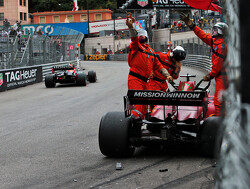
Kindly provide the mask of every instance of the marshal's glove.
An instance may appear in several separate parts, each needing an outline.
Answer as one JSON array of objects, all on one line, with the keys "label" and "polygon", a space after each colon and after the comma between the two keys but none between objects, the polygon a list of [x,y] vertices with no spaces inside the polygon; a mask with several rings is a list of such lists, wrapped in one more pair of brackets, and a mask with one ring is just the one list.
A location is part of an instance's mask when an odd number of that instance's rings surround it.
[{"label": "marshal's glove", "polygon": [[135,22],[135,18],[133,16],[132,18],[132,13],[130,12],[129,11],[126,15],[126,24],[130,30],[131,29],[133,28],[133,23]]},{"label": "marshal's glove", "polygon": [[211,78],[210,74],[208,74],[204,76],[203,79],[205,81],[210,81],[211,79]]},{"label": "marshal's glove", "polygon": [[189,28],[192,29],[196,26],[195,25],[191,19],[189,18],[189,14],[186,16],[182,11],[180,14],[180,20],[184,21]]}]

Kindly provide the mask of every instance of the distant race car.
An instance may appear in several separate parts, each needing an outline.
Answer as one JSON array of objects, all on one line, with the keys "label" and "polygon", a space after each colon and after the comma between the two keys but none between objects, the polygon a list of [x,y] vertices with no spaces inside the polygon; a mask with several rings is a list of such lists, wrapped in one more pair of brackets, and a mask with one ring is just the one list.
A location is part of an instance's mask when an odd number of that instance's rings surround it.
[{"label": "distant race car", "polygon": [[96,73],[95,71],[88,71],[88,75],[87,75],[81,70],[75,67],[75,65],[71,64],[70,65],[62,66],[56,66],[52,68],[52,74],[46,75],[45,78],[45,86],[48,88],[52,88],[56,86],[56,83],[65,84],[73,83],[79,86],[86,86],[88,80],[90,83],[96,82],[97,78]]},{"label": "distant race car", "polygon": [[[204,82],[202,78],[199,83],[191,82],[189,79],[196,76],[187,74],[179,77],[186,77],[187,81],[181,81],[178,85],[172,84],[175,90],[170,92],[143,90],[128,90],[127,96],[124,96],[124,112],[108,112],[101,118],[99,129],[99,147],[103,155],[110,157],[125,157],[133,155],[135,148],[144,145],[155,142],[159,144],[174,143],[191,143],[197,145],[203,154],[210,157],[214,156],[214,151],[219,150],[219,142],[216,142],[217,136],[217,131],[221,122],[220,117],[214,116],[215,112],[213,101],[213,96],[209,96],[208,87],[211,85],[209,81],[206,86],[202,87],[199,85]],[[147,106],[150,114],[143,119],[135,119],[131,112],[136,104],[145,105]]]}]

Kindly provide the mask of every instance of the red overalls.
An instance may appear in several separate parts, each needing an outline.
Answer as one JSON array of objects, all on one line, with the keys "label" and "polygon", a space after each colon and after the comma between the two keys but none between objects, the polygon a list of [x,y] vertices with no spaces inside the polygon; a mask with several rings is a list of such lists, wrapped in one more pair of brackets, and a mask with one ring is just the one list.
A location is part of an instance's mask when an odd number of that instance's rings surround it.
[{"label": "red overalls", "polygon": [[[154,50],[147,44],[143,44],[139,43],[139,38],[137,37],[131,37],[130,49],[128,57],[128,63],[130,67],[130,71],[128,77],[128,89],[141,90],[147,90],[147,82],[152,70],[156,70],[160,71],[163,67],[160,62],[156,59]],[[143,118],[146,113],[146,106],[139,105],[135,105],[135,109],[141,112],[143,116]],[[132,112],[137,118],[138,114],[133,111]]]},{"label": "red overalls", "polygon": [[222,103],[221,96],[221,92],[227,88],[227,78],[225,69],[223,66],[224,60],[226,59],[227,51],[227,46],[225,43],[223,38],[220,38],[216,40],[209,34],[207,34],[202,30],[199,27],[195,26],[193,30],[198,37],[203,41],[210,46],[211,46],[212,60],[212,68],[210,72],[210,79],[215,78],[216,83],[215,86],[214,103],[216,112],[216,116],[219,116],[220,114],[221,107]]},{"label": "red overalls", "polygon": [[[180,70],[180,66],[174,63],[170,56],[170,52],[166,53],[158,52],[156,54],[157,59],[160,61],[164,68],[166,68],[171,76],[174,78],[172,79],[177,79],[179,76]],[[168,90],[168,85],[166,81],[166,79],[159,71],[155,70],[154,69],[153,75],[148,82],[148,90],[160,90],[166,92],[167,88]]]}]

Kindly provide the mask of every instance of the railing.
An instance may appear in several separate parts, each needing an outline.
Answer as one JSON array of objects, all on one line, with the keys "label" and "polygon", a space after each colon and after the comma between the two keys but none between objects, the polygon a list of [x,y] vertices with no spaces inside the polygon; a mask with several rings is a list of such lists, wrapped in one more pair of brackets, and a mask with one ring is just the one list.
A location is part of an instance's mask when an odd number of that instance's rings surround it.
[{"label": "railing", "polygon": [[[194,55],[190,54],[188,55],[187,55],[186,59],[182,61],[182,65],[192,67],[198,68],[204,70],[208,72],[210,72],[212,64],[211,61],[211,57],[203,55]],[[128,54],[119,54],[115,55],[109,55],[111,61],[127,61],[128,59]]]},{"label": "railing", "polygon": [[208,72],[210,72],[212,64],[211,59],[209,56],[197,55],[187,55],[186,59],[184,61],[183,59],[182,65],[187,66],[198,68],[204,70]]}]

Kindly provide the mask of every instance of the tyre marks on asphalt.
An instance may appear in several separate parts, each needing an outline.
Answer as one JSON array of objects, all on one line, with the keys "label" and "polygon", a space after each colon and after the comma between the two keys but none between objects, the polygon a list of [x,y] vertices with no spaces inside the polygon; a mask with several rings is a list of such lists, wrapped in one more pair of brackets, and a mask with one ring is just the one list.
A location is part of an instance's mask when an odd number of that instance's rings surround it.
[{"label": "tyre marks on asphalt", "polygon": [[[190,172],[183,173],[180,169],[181,165],[179,164],[177,165],[176,170],[170,170],[164,169],[169,162],[169,161],[174,159],[173,157],[169,157],[166,159],[164,159],[143,167],[141,168],[107,181],[105,181],[99,184],[91,186],[91,188],[118,188],[124,188],[120,186],[125,186],[128,188],[153,188],[157,189],[174,188],[185,188],[186,183],[192,184],[198,181],[199,183],[196,188],[213,188],[214,180],[213,176],[215,169],[212,165],[207,167],[202,168],[197,171],[190,170]],[[173,179],[173,174],[175,174],[175,171],[179,172],[179,178]],[[147,178],[150,172],[154,172],[156,174],[151,177]],[[147,187],[143,181],[143,180],[150,183]],[[159,166],[160,167],[167,172],[159,170]],[[162,172],[161,176],[156,172]],[[149,179],[152,179],[152,182],[149,182]],[[159,184],[156,179],[160,180]],[[153,178],[156,177],[158,179]]]},{"label": "tyre marks on asphalt", "polygon": [[166,158],[168,159],[163,159],[149,165],[145,166],[141,168],[128,173],[115,178],[108,181],[103,182],[97,185],[91,187],[92,189],[101,188],[105,187],[105,185],[109,185],[116,182],[120,180],[122,180],[132,175],[135,175],[140,173],[141,172],[154,167],[171,159],[173,158]]},{"label": "tyre marks on asphalt", "polygon": [[[206,177],[208,177],[206,176],[214,171],[214,169],[211,165],[211,167],[208,167],[198,171],[185,176],[171,181],[154,188],[154,189],[158,189],[175,188],[181,188],[181,186],[183,186],[187,183],[197,179],[197,178]],[[209,183],[208,183],[209,185],[211,184]]]}]

